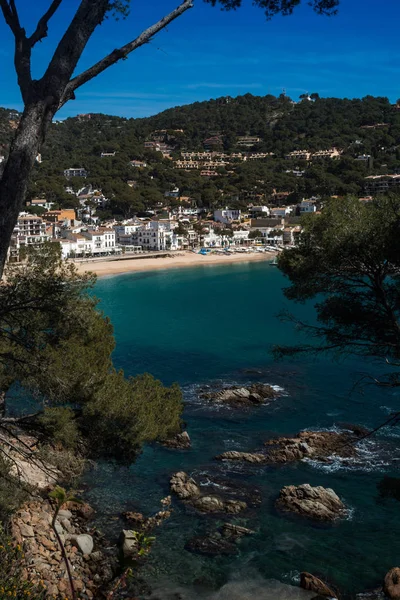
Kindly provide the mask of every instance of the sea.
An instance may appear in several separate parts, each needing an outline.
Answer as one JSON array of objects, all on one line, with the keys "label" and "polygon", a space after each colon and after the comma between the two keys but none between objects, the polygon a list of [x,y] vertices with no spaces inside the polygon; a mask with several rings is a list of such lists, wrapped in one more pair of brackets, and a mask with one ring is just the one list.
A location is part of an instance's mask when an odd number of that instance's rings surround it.
[{"label": "sea", "polygon": [[[156,531],[156,540],[142,573],[160,600],[172,598],[223,600],[293,600],[313,597],[297,587],[300,572],[308,571],[334,583],[346,599],[378,586],[389,569],[400,564],[400,503],[381,494],[379,484],[385,476],[400,477],[400,427],[387,428],[361,443],[357,460],[334,460],[327,464],[309,461],[282,466],[230,464],[215,461],[215,456],[227,450],[256,451],[267,440],[276,435],[292,435],[304,429],[342,430],[350,423],[372,428],[386,420],[392,411],[399,409],[399,390],[374,387],[367,375],[379,371],[380,365],[343,357],[299,358],[274,361],[271,347],[307,341],[292,322],[282,321],[278,315],[285,311],[304,321],[315,322],[314,303],[296,305],[285,298],[283,291],[289,283],[277,268],[265,261],[134,273],[101,278],[94,288],[103,312],[112,319],[116,336],[115,364],[129,376],[148,371],[167,385],[177,381],[182,386],[185,402],[183,419],[192,441],[191,450],[169,450],[158,444],[148,445],[130,468],[102,462],[89,470],[83,483],[86,497],[97,510],[97,524],[113,539],[126,526],[120,516],[124,511],[133,510],[149,515],[160,509],[160,499],[168,495],[170,476],[181,469],[206,485],[211,478],[222,488],[253,491],[261,501],[243,516],[204,516],[174,499],[172,516]],[[274,504],[282,486],[306,483],[332,488],[349,508],[345,519],[329,526],[278,513]],[[256,381],[280,387],[283,395],[269,405],[246,408],[220,406],[200,399],[203,390]],[[186,550],[189,539],[216,531],[226,520],[255,530],[256,534],[240,539],[237,555],[207,557]]]}]

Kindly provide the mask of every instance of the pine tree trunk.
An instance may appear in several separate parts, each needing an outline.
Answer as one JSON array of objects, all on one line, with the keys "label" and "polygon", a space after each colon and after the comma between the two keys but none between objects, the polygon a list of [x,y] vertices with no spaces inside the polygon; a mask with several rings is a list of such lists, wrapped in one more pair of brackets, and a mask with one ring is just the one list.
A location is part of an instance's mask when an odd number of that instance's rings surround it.
[{"label": "pine tree trunk", "polygon": [[9,156],[0,183],[0,279],[2,275],[13,230],[17,221],[19,213],[23,206],[31,173],[38,153],[48,127],[55,112],[51,109],[46,101],[39,101],[26,106],[10,150]]}]

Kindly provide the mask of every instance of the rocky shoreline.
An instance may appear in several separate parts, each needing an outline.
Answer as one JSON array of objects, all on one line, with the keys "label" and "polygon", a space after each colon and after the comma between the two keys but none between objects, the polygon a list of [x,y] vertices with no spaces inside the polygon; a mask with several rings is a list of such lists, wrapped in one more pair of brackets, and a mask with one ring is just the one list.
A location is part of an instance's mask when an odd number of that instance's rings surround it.
[{"label": "rocky shoreline", "polygon": [[[92,600],[100,588],[111,582],[117,571],[118,564],[117,551],[110,552],[103,535],[89,524],[94,512],[87,504],[78,505],[71,503],[58,512],[55,527],[63,544],[72,574],[74,587],[80,598]],[[23,574],[26,580],[36,584],[42,581],[48,596],[59,598],[70,597],[71,591],[67,570],[52,524],[55,508],[51,501],[46,499],[38,499],[27,503],[14,515],[11,524],[12,537],[23,549],[26,564]]]},{"label": "rocky shoreline", "polygon": [[354,426],[352,430],[340,432],[330,431],[301,431],[293,437],[282,437],[265,442],[264,447],[256,452],[227,451],[217,456],[216,460],[229,461],[241,461],[256,464],[282,464],[307,459],[328,462],[334,457],[349,458],[357,456],[356,443],[366,434],[364,429]]},{"label": "rocky shoreline", "polygon": [[[48,493],[62,476],[61,472],[49,465],[45,477],[41,468],[29,469],[20,464],[25,479],[38,490],[35,497],[14,514],[11,524],[13,539],[22,547],[25,557],[24,579],[34,583],[43,582],[47,597],[59,600],[71,600],[71,589],[65,561],[66,555],[73,579],[73,585],[79,600],[89,600],[99,598],[137,598],[137,587],[134,596],[116,593],[120,586],[127,588],[124,566],[133,560],[136,567],[140,567],[139,556],[146,546],[146,535],[170,516],[170,496],[162,501],[163,509],[150,518],[138,512],[128,512],[122,515],[128,527],[122,531],[118,545],[109,543],[93,525],[94,511],[86,504],[69,503],[62,506],[53,525],[55,506]],[[184,471],[177,471],[170,476],[170,491],[188,513],[197,514],[204,519],[203,526],[185,541],[184,550],[207,557],[238,556],[243,538],[258,535],[256,512],[262,501],[260,491],[253,486],[223,477],[198,475],[192,476]],[[228,450],[215,457],[218,461],[270,467],[283,465],[309,459],[329,463],[335,457],[352,459],[357,456],[357,443],[367,432],[363,428],[347,425],[344,431],[302,431],[292,436],[283,436],[266,441],[256,452]],[[275,508],[283,515],[306,519],[329,526],[347,516],[348,512],[345,502],[331,489],[306,483],[299,485],[285,485],[275,497]],[[211,402],[243,407],[260,405],[276,400],[281,394],[268,384],[255,384],[247,387],[232,386],[216,392],[203,392],[202,398]],[[315,593],[318,598],[341,598],[335,587],[312,574],[304,572],[300,578],[300,588]],[[400,568],[394,568],[386,575],[382,588],[361,597],[376,600],[384,595],[391,600],[400,600]],[[185,430],[160,444],[173,451],[191,451],[191,438]],[[142,598],[151,592],[144,586]],[[65,556],[60,546],[58,536],[62,543]]]}]

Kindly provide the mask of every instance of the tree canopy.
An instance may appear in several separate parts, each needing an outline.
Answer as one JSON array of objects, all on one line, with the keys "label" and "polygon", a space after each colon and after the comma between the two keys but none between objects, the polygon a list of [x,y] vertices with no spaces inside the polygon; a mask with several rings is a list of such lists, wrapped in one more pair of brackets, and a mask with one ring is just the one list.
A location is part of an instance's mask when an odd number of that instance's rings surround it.
[{"label": "tree canopy", "polygon": [[22,425],[40,430],[44,428],[49,436],[56,436],[69,444],[85,440],[86,451],[91,455],[104,453],[122,460],[130,460],[143,443],[165,438],[179,431],[182,406],[182,395],[178,386],[165,387],[150,375],[127,379],[122,372],[115,369],[111,356],[115,343],[111,322],[97,308],[97,301],[91,290],[96,279],[90,274],[79,275],[74,266],[61,260],[58,244],[49,244],[30,253],[26,266],[7,269],[7,285],[0,286],[0,389],[5,392],[6,408],[8,404],[8,392],[15,384],[34,399],[37,410],[31,418],[18,420]]},{"label": "tree canopy", "polygon": [[304,352],[318,353],[326,351],[342,354],[350,354],[377,359],[388,368],[375,382],[384,385],[400,385],[399,359],[400,355],[400,200],[397,196],[380,197],[372,202],[362,202],[352,197],[330,199],[325,204],[320,215],[306,215],[303,221],[303,229],[296,248],[286,250],[279,256],[278,266],[289,279],[291,285],[285,289],[286,298],[299,302],[316,300],[317,325],[297,321],[287,315],[303,331],[310,337],[311,342],[300,346],[276,348],[277,354],[289,355]]}]

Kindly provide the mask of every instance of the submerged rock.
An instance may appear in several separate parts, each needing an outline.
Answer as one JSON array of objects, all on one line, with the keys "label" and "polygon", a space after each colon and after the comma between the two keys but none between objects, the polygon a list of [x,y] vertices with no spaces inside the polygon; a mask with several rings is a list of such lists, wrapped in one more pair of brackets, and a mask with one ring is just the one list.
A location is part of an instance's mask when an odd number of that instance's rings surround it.
[{"label": "submerged rock", "polygon": [[383,586],[383,590],[386,596],[392,600],[400,600],[400,568],[394,567],[387,573],[385,577]]},{"label": "submerged rock", "polygon": [[239,500],[224,500],[218,496],[212,495],[205,495],[193,501],[192,504],[195,508],[202,512],[208,513],[221,512],[225,512],[231,514],[237,514],[247,508],[247,503]]},{"label": "submerged rock", "polygon": [[251,405],[263,404],[263,402],[272,400],[278,397],[279,393],[270,385],[260,383],[262,384],[253,384],[249,386],[234,386],[222,389],[222,390],[203,393],[201,395],[202,398],[222,403],[233,403]]},{"label": "submerged rock", "polygon": [[226,523],[222,526],[222,530],[221,532],[224,537],[232,539],[239,539],[242,537],[249,535],[253,535],[256,533],[255,531],[242,526],[237,525],[230,523]]},{"label": "submerged rock", "polygon": [[191,446],[191,442],[189,434],[185,431],[177,434],[172,438],[162,441],[162,445],[169,448],[178,449],[189,449]]},{"label": "submerged rock", "polygon": [[285,511],[289,511],[305,517],[320,521],[333,521],[345,515],[345,506],[333,490],[329,488],[324,488],[321,486],[313,487],[308,484],[304,484],[299,486],[287,486],[282,489],[276,503],[277,508]]},{"label": "submerged rock", "polygon": [[236,544],[215,534],[209,534],[211,535],[200,536],[196,536],[190,539],[185,545],[185,549],[191,552],[197,553],[209,556],[224,555],[237,555],[239,550]]},{"label": "submerged rock", "polygon": [[300,575],[300,587],[306,590],[314,592],[319,596],[323,597],[336,598],[338,597],[337,593],[327,586],[322,580],[311,574],[307,572],[302,572]]}]

